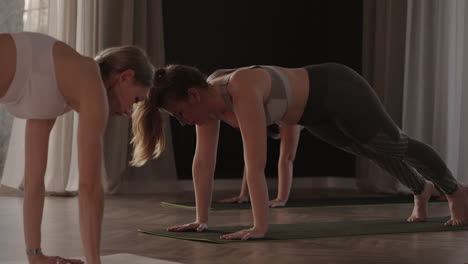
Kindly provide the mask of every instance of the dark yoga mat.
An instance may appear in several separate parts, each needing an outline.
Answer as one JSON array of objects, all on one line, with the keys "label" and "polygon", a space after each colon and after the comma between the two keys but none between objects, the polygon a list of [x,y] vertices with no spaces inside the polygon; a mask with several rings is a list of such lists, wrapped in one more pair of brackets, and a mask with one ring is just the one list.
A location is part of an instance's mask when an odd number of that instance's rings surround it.
[{"label": "dark yoga mat", "polygon": [[213,243],[224,243],[262,241],[270,241],[300,239],[310,239],[330,237],[340,237],[370,235],[397,234],[408,233],[435,232],[453,231],[468,230],[468,226],[454,227],[448,227],[444,226],[445,221],[449,219],[447,216],[440,218],[430,218],[427,222],[413,223],[408,223],[405,219],[391,220],[377,220],[355,221],[332,222],[289,224],[274,224],[270,225],[266,238],[254,240],[248,240],[244,241],[236,240],[221,240],[219,237],[224,234],[235,232],[249,227],[221,227],[215,228],[202,232],[169,232],[164,229],[138,229],[139,232],[152,235],[193,241]]},{"label": "dark yoga mat", "polygon": [[[294,208],[317,207],[326,207],[349,206],[376,205],[387,205],[396,204],[413,203],[413,196],[394,196],[392,197],[364,197],[342,198],[324,198],[309,200],[292,200],[287,203],[285,207],[274,207],[277,208]],[[238,203],[225,204],[217,202],[213,202],[212,205],[211,210],[232,210],[251,209],[250,203],[236,204]],[[161,206],[189,209],[195,209],[195,202],[161,202]],[[446,202],[446,200],[437,200],[437,197],[432,197],[430,202]]]}]

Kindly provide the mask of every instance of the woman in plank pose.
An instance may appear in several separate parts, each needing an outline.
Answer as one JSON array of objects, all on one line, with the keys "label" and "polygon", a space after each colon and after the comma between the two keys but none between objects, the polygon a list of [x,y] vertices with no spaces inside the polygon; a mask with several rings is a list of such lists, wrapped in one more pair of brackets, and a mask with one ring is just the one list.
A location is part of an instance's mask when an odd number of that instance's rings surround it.
[{"label": "woman in plank pose", "polygon": [[49,135],[57,117],[71,110],[79,113],[78,143],[79,185],[79,215],[81,236],[87,264],[100,264],[101,227],[103,211],[103,192],[101,180],[102,156],[102,139],[109,114],[129,115],[134,103],[145,99],[153,85],[154,69],[146,55],[141,49],[131,46],[111,48],[103,51],[94,59],[82,56],[69,46],[46,35],[35,33],[18,33],[14,34],[0,34],[0,98],[0,102],[14,117],[26,119],[24,198],[24,228],[27,258],[31,264],[41,263],[68,264],[82,263],[82,261],[46,256],[41,251],[41,226],[45,192],[44,179],[47,162]]},{"label": "woman in plank pose", "polygon": [[242,135],[246,176],[252,205],[254,227],[222,236],[223,239],[246,239],[263,237],[268,229],[268,194],[264,172],[266,160],[266,126],[273,123],[304,126],[311,134],[336,147],[353,154],[369,158],[386,170],[413,191],[415,203],[413,211],[407,221],[426,221],[428,201],[436,185],[446,194],[451,215],[445,225],[464,225],[468,223],[468,188],[457,181],[437,153],[429,146],[409,137],[397,127],[368,83],[356,72],[344,65],[333,63],[325,63],[299,68],[286,68],[274,66],[255,66],[217,71],[207,78],[197,69],[180,65],[172,65],[157,71],[155,75],[155,87],[148,100],[138,105],[134,115],[134,136],[135,150],[133,164],[141,164],[160,153],[163,148],[159,108],[166,111],[179,120],[181,124],[196,125],[197,140],[193,166],[193,178],[197,208],[195,222],[169,228],[170,231],[203,230],[207,228],[208,214],[211,198],[220,120],[240,129]]}]

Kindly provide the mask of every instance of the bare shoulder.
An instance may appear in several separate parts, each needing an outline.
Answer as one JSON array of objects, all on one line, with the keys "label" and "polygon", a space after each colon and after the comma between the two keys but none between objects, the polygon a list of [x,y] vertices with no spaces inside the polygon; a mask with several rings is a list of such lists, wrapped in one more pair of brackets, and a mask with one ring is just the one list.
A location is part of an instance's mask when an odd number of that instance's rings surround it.
[{"label": "bare shoulder", "polygon": [[100,72],[98,64],[91,58],[82,56],[79,60],[76,66],[75,79],[75,88],[80,90],[79,97],[80,105],[87,105],[87,107],[91,107],[96,110],[107,111],[108,106],[107,93]]},{"label": "bare shoulder", "polygon": [[[96,62],[92,58],[81,55],[72,49],[70,48],[64,48],[69,46],[63,46],[63,49],[58,49],[59,51],[54,54],[57,75],[63,76],[72,83],[89,80],[87,79],[91,78],[100,77],[99,68]],[[58,46],[62,45],[59,42]]]},{"label": "bare shoulder", "polygon": [[68,99],[72,101],[81,101],[80,98],[82,94],[87,94],[97,96],[101,95],[105,92],[103,86],[99,68],[96,62],[90,57],[83,56],[67,45],[62,42],[57,42],[56,46],[54,46],[54,59],[58,84],[64,95]]},{"label": "bare shoulder", "polygon": [[260,80],[269,79],[268,73],[264,70],[261,68],[240,68],[234,72],[233,73],[230,81],[235,82],[243,82],[256,81]]},{"label": "bare shoulder", "polygon": [[95,82],[101,84],[103,83],[101,76],[99,67],[97,62],[93,59],[89,57],[81,56],[77,58],[75,68],[77,76],[78,81],[89,82]]},{"label": "bare shoulder", "polygon": [[92,81],[97,78],[100,79],[100,75],[99,70],[97,63],[93,59],[89,57],[83,56],[66,44],[58,40],[54,47],[54,59],[57,77],[59,84],[67,87],[77,85],[83,82]]},{"label": "bare shoulder", "polygon": [[261,94],[264,98],[269,92],[271,82],[270,78],[267,72],[260,68],[255,68],[251,69],[247,68],[241,68],[232,74],[229,84],[228,89],[234,97],[237,93],[238,95],[255,94]]}]

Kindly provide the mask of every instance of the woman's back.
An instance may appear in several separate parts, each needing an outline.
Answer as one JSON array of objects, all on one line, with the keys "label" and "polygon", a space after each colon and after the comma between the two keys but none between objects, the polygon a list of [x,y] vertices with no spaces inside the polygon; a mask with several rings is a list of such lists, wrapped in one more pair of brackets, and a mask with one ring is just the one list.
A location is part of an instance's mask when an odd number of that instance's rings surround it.
[{"label": "woman's back", "polygon": [[[48,118],[60,115],[72,108],[79,112],[79,95],[83,85],[78,85],[77,80],[86,79],[95,79],[92,75],[99,76],[97,64],[93,59],[81,55],[68,45],[43,34],[31,32],[24,32],[11,34],[0,34],[0,77],[0,102],[5,103],[10,112],[16,116],[24,118]],[[47,109],[41,106],[43,101],[49,102]],[[38,116],[28,114],[31,112],[39,114]],[[31,109],[35,105],[41,109]]]},{"label": "woman's back", "polygon": [[[47,35],[30,32],[22,32],[9,35],[10,39],[6,41],[5,51],[10,51],[13,55],[9,59],[11,65],[5,75],[10,82],[4,84],[2,88],[3,95],[0,101],[11,114],[19,118],[32,119],[45,119],[54,118],[70,110],[64,97],[64,93],[63,86],[59,87],[59,77],[56,73],[56,69],[64,69],[62,63],[56,63],[56,51],[62,49],[72,49],[63,43],[63,48],[57,46],[57,40]],[[69,59],[70,63],[75,63],[75,60]],[[10,46],[13,41],[14,47]]]}]

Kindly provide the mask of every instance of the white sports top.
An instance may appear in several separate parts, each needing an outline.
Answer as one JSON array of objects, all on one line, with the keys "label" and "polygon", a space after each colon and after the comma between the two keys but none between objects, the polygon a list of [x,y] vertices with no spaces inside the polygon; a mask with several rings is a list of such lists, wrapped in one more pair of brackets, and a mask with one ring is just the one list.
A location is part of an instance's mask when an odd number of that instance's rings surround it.
[{"label": "white sports top", "polygon": [[16,117],[26,119],[49,119],[57,117],[67,112],[71,109],[66,103],[57,85],[53,55],[53,47],[56,41],[54,38],[40,33],[24,32],[20,33],[11,34],[15,42],[16,50],[16,71],[12,82],[6,94],[0,99],[0,103],[4,105],[6,110]]}]

